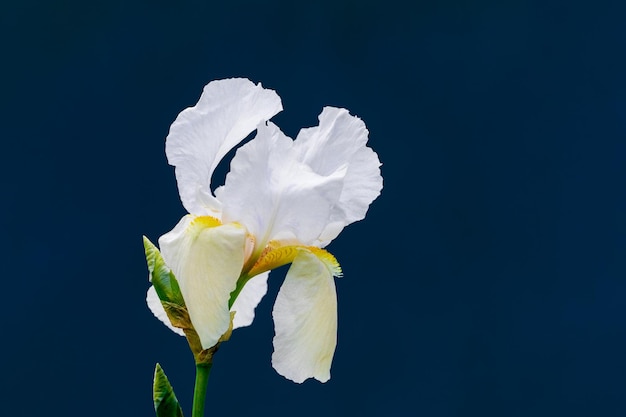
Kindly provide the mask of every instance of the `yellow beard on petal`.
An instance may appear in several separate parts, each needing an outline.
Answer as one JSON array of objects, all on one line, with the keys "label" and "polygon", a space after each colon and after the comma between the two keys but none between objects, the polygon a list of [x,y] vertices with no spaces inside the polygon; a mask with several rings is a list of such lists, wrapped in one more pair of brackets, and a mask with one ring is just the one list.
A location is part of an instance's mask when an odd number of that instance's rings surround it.
[{"label": "yellow beard on petal", "polygon": [[306,247],[310,251],[315,255],[328,267],[334,277],[340,277],[343,275],[341,267],[334,255],[323,249],[316,247]]},{"label": "yellow beard on petal", "polygon": [[222,224],[221,221],[216,218],[209,216],[198,216],[193,219],[190,225],[191,226],[198,226],[203,228],[207,228],[219,226]]},{"label": "yellow beard on petal", "polygon": [[282,246],[280,242],[275,241],[271,241],[261,254],[256,262],[246,275],[251,277],[287,264],[292,263],[299,251],[306,250],[312,253],[320,259],[329,269],[334,276],[338,277],[342,276],[341,268],[335,257],[327,251],[318,247],[297,245],[289,244]]}]

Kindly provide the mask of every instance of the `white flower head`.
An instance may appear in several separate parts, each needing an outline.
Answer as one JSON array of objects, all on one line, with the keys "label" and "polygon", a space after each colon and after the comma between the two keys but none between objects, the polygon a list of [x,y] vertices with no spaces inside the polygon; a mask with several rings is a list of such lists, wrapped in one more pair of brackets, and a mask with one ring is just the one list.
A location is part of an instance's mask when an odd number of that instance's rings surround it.
[{"label": "white flower head", "polygon": [[[367,145],[368,132],[362,120],[341,108],[325,107],[319,117],[319,125],[301,130],[294,141],[286,136],[269,119],[282,110],[281,100],[275,92],[245,79],[227,79],[210,82],[205,88],[197,104],[182,111],[172,125],[166,140],[166,152],[169,163],[174,166],[182,204],[189,213],[173,229],[158,240],[162,256],[177,279],[192,322],[205,349],[214,346],[230,326],[230,311],[235,311],[233,329],[252,324],[255,309],[267,290],[267,278],[271,269],[292,263],[272,309],[275,327],[273,366],[282,376],[300,383],[311,377],[324,382],[330,378],[330,368],[337,340],[337,305],[334,278],[341,276],[341,270],[335,258],[323,248],[338,235],[345,226],[364,218],[369,206],[382,190],[379,158]],[[237,150],[223,186],[212,188],[211,177],[221,159],[256,129],[256,136]],[[167,323],[158,299],[152,293],[147,302],[157,317]]]}]

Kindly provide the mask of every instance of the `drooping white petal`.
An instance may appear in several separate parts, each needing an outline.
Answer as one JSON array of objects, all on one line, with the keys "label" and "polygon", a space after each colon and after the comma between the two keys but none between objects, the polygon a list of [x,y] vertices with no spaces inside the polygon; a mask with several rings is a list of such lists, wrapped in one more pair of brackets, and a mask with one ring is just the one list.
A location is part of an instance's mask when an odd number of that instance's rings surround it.
[{"label": "drooping white petal", "polygon": [[230,311],[237,311],[233,320],[233,329],[248,326],[253,322],[255,309],[263,297],[268,291],[267,280],[270,272],[265,272],[252,278],[247,282],[235,301]]},{"label": "drooping white petal", "polygon": [[216,196],[222,203],[223,217],[224,221],[238,221],[245,225],[256,238],[258,247],[262,247],[271,239],[296,239],[304,245],[314,242],[327,225],[333,202],[339,199],[342,188],[342,180],[346,170],[338,170],[330,175],[319,175],[297,159],[298,155],[294,150],[294,142],[283,134],[275,125],[270,122],[258,127],[256,137],[238,150],[231,163],[231,170],[227,176],[225,185],[216,190]]},{"label": "drooping white petal", "polygon": [[225,154],[254,130],[261,121],[268,120],[282,110],[281,100],[273,90],[263,89],[261,84],[256,85],[247,79],[227,79],[209,82],[206,86],[197,104],[182,111],[171,126],[166,142],[166,153],[169,163],[174,166],[181,200],[188,212],[197,215],[214,215],[220,208],[219,202],[213,197],[211,190],[211,177],[216,167]]},{"label": "drooping white petal", "polygon": [[320,241],[327,243],[338,235],[344,226],[364,218],[368,208],[372,201],[379,195],[382,188],[382,178],[380,172],[380,162],[376,153],[366,146],[368,135],[368,130],[360,118],[350,115],[346,109],[330,107],[325,107],[319,117],[319,126],[301,130],[296,138],[294,147],[299,154],[299,160],[311,167],[314,172],[321,175],[332,175],[337,171],[347,168],[341,193],[337,202],[333,205],[327,228],[320,236]]},{"label": "drooping white petal", "polygon": [[214,346],[222,335],[228,330],[230,323],[228,304],[230,293],[234,290],[244,262],[245,229],[241,225],[231,224],[215,226],[207,222],[205,217],[197,217],[187,214],[172,231],[159,238],[159,244],[163,258],[177,279],[192,323],[201,340],[202,346],[206,349]]},{"label": "drooping white petal", "polygon": [[274,351],[271,363],[278,373],[295,382],[300,383],[311,377],[325,383],[330,377],[330,368],[337,341],[337,303],[334,279],[331,272],[323,261],[309,251],[301,250],[289,270],[284,282],[279,291],[273,310],[273,316],[275,324]]},{"label": "drooping white petal", "polygon": [[183,330],[172,325],[158,296],[154,287],[151,285],[147,292],[146,300],[149,308],[156,318],[160,320],[163,323],[170,329],[177,334],[181,336],[185,336]]}]

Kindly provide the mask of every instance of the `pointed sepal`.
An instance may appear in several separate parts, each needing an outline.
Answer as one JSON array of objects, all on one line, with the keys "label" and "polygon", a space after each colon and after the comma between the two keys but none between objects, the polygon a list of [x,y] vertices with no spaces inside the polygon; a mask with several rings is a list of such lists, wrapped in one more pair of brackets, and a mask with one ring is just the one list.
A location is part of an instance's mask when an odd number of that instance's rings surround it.
[{"label": "pointed sepal", "polygon": [[153,398],[155,411],[157,417],[183,417],[183,413],[172,387],[167,378],[161,366],[157,362],[155,369],[153,388]]},{"label": "pointed sepal", "polygon": [[165,263],[159,251],[153,243],[144,235],[143,240],[147,264],[151,279],[157,293],[162,302],[170,303],[184,308],[185,304],[178,282],[170,269]]},{"label": "pointed sepal", "polygon": [[184,330],[193,328],[178,282],[173,273],[166,264],[161,254],[154,244],[144,236],[143,239],[147,264],[151,282],[172,325],[173,326]]}]

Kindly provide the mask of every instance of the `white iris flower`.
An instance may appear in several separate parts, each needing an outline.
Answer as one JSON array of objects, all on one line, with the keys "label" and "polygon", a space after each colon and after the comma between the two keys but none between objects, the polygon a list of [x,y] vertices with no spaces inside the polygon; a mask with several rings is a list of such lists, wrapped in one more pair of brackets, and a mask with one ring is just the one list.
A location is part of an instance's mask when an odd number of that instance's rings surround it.
[{"label": "white iris flower", "polygon": [[[178,281],[190,318],[204,349],[212,348],[231,325],[231,311],[235,312],[232,328],[251,325],[255,308],[267,291],[269,270],[291,263],[273,308],[275,331],[272,365],[282,376],[299,383],[312,377],[324,382],[330,378],[330,368],[336,345],[337,323],[337,303],[334,277],[341,277],[341,269],[333,255],[323,249],[346,225],[364,218],[369,205],[381,193],[382,181],[378,156],[366,146],[368,132],[362,120],[341,108],[325,107],[319,117],[319,126],[300,130],[295,141],[286,136],[269,119],[282,110],[281,100],[275,92],[245,79],[228,79],[209,82],[195,106],[182,111],[172,125],[166,140],[166,152],[169,164],[174,165],[181,201],[188,212],[172,230],[158,239],[162,256]],[[221,159],[256,128],[256,137],[237,149],[224,184],[212,191],[211,177]],[[152,286],[148,293],[148,305],[154,314],[177,333],[183,334],[181,330],[172,326]]]}]

